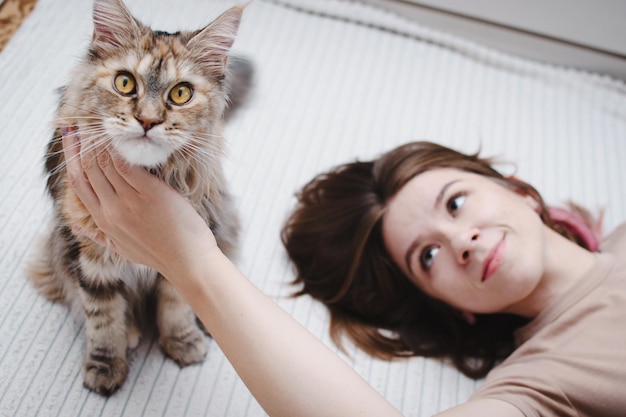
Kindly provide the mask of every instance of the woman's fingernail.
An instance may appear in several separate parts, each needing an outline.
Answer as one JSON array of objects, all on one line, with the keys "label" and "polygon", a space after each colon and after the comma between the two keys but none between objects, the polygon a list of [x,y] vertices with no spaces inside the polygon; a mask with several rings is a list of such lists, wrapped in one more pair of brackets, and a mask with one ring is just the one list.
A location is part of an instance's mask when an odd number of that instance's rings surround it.
[{"label": "woman's fingernail", "polygon": [[73,138],[77,136],[76,133],[76,128],[71,126],[61,126],[60,129],[63,138]]}]

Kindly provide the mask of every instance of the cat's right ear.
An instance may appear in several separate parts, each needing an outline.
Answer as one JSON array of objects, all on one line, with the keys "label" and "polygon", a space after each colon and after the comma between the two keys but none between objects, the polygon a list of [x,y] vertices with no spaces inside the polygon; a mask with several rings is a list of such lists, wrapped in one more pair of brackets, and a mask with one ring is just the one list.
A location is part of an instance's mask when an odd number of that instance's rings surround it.
[{"label": "cat's right ear", "polygon": [[115,48],[128,43],[140,36],[143,30],[143,25],[134,18],[121,0],[95,0],[94,4],[93,13],[94,32],[91,46],[97,49],[104,49]]}]

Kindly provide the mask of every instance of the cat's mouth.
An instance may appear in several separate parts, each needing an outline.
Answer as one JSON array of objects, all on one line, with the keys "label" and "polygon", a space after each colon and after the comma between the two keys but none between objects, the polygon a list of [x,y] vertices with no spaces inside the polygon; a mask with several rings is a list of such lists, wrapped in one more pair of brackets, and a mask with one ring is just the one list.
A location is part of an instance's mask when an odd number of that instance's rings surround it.
[{"label": "cat's mouth", "polygon": [[145,133],[144,135],[137,136],[118,141],[114,141],[113,145],[123,158],[128,162],[135,165],[139,165],[148,168],[153,168],[165,163],[174,150],[163,141],[156,140]]}]

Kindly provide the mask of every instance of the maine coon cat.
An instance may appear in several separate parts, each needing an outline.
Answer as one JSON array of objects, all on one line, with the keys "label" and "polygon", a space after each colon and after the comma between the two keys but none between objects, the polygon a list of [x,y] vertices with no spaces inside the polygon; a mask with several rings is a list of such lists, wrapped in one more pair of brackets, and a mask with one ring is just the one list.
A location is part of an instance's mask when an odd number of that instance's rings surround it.
[{"label": "maine coon cat", "polygon": [[[248,61],[228,57],[240,23],[243,7],[232,7],[201,30],[170,34],[151,30],[133,17],[121,0],[95,0],[93,11],[94,34],[87,55],[72,73],[68,84],[62,89],[54,136],[48,145],[46,157],[47,189],[53,200],[52,227],[29,266],[29,276],[37,288],[49,299],[79,307],[85,318],[86,350],[83,363],[84,385],[102,395],[110,395],[120,387],[128,373],[127,351],[138,345],[141,327],[139,317],[147,311],[153,312],[160,348],[181,366],[202,361],[207,351],[204,334],[198,326],[193,312],[172,285],[155,271],[144,266],[130,263],[84,236],[73,234],[73,228],[94,237],[98,232],[95,223],[69,184],[61,142],[61,128],[75,128],[81,139],[81,149],[105,145],[122,155],[129,163],[143,166],[185,195],[210,226],[222,250],[231,257],[235,253],[239,228],[238,218],[223,174],[222,159],[225,145],[222,135],[223,120],[229,111],[228,101],[239,102],[249,84],[252,68]],[[229,91],[238,91],[238,97],[229,96]]]}]

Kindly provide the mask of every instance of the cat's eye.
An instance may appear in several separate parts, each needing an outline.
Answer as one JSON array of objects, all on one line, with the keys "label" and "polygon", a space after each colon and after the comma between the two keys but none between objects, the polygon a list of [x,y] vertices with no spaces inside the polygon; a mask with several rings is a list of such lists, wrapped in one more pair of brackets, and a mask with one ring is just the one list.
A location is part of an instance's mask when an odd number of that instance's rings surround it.
[{"label": "cat's eye", "polygon": [[120,72],[115,76],[114,81],[114,86],[117,92],[125,96],[130,96],[136,94],[136,82],[134,77],[130,73],[124,72]]},{"label": "cat's eye", "polygon": [[183,105],[189,102],[193,95],[193,90],[191,85],[187,83],[180,83],[173,87],[169,94],[169,100],[174,104],[179,105]]}]

